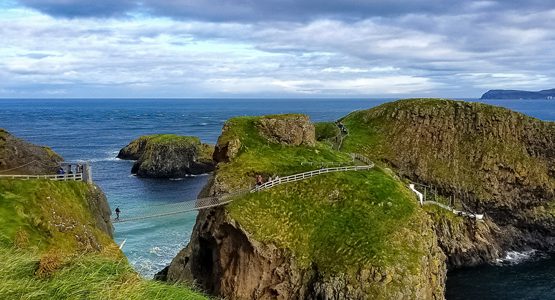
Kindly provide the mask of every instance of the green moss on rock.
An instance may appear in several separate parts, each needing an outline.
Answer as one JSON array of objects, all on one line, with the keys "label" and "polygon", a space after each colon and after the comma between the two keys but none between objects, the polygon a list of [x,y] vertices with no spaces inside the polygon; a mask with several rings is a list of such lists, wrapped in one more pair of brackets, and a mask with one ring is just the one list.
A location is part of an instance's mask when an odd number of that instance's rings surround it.
[{"label": "green moss on rock", "polygon": [[[293,183],[284,184],[266,191],[240,196],[226,207],[200,212],[190,243],[173,261],[168,272],[169,281],[194,281],[215,295],[234,299],[274,297],[289,298],[332,298],[371,299],[414,298],[428,299],[443,297],[444,257],[437,244],[429,217],[418,206],[414,195],[397,179],[389,173],[377,168],[369,171],[332,173]],[[261,131],[259,124],[269,117],[239,117],[227,121],[214,152],[218,166],[208,191],[210,195],[226,193],[253,187],[256,174],[265,177],[284,176],[316,169],[328,163],[335,165],[356,165],[348,153],[333,150],[329,144],[320,142],[288,144],[269,138],[267,132]],[[277,117],[271,115],[271,119],[288,120],[291,116]],[[274,132],[285,132],[284,127],[276,128]]]},{"label": "green moss on rock", "polygon": [[173,178],[210,172],[214,169],[214,164],[212,160],[213,146],[202,144],[199,138],[188,136],[180,136],[172,134],[160,134],[156,135],[143,136],[133,141],[119,152],[118,158],[136,160],[131,172],[142,177],[169,178]]},{"label": "green moss on rock", "polygon": [[[444,226],[438,228],[438,236],[467,236],[466,242],[451,246],[445,238],[443,247],[455,266],[472,265],[495,260],[507,249],[526,249],[530,247],[550,251],[555,250],[554,228],[555,220],[545,208],[555,201],[555,123],[542,121],[510,110],[485,104],[441,99],[408,99],[389,103],[367,110],[352,113],[342,120],[350,131],[342,147],[347,151],[358,151],[371,158],[389,165],[404,177],[435,187],[444,196],[454,196],[457,200],[456,205],[464,210],[485,213],[491,230],[483,229],[482,236],[493,248],[480,246],[480,239],[472,236],[473,230],[461,225],[452,226],[452,222],[440,221]],[[476,247],[482,247],[475,252],[468,250]]]}]

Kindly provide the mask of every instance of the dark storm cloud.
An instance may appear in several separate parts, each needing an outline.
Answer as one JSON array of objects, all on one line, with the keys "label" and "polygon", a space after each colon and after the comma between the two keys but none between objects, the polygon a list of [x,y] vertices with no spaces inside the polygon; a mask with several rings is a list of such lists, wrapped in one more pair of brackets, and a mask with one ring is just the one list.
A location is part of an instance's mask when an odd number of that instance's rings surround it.
[{"label": "dark storm cloud", "polygon": [[82,0],[19,0],[20,3],[24,5],[38,10],[42,12],[53,16],[74,17],[109,17],[121,15],[136,8],[137,2],[134,0]]},{"label": "dark storm cloud", "polygon": [[194,19],[212,21],[250,22],[255,21],[308,21],[319,18],[331,18],[347,20],[358,20],[373,17],[387,17],[411,14],[424,14],[428,15],[449,14],[456,14],[475,9],[490,10],[517,9],[523,11],[553,7],[552,1],[531,0],[527,1],[470,1],[448,0],[391,0],[387,1],[365,0],[268,0],[262,1],[240,0],[119,0],[19,0],[24,5],[54,16],[77,17],[101,17],[121,15],[127,12],[138,11],[145,12],[159,16],[167,16],[182,19]]}]

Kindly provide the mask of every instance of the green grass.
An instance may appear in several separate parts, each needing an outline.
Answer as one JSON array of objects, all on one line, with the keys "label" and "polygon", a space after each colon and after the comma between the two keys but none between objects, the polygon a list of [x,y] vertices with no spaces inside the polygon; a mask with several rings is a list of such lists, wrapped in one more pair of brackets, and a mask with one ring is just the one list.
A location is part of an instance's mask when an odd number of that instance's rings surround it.
[{"label": "green grass", "polygon": [[126,259],[110,237],[96,227],[87,199],[93,192],[94,187],[81,182],[58,182],[42,180],[0,180],[0,279],[0,298],[5,299],[207,299],[202,295],[184,286],[174,286],[143,279],[131,268]]},{"label": "green grass", "polygon": [[[437,184],[454,186],[461,190],[471,191],[483,201],[488,201],[494,196],[490,186],[484,183],[483,178],[487,177],[487,173],[502,166],[514,170],[519,174],[525,174],[529,179],[542,185],[555,185],[554,181],[549,183],[547,165],[541,158],[531,156],[523,146],[526,141],[522,141],[518,133],[526,128],[541,128],[538,120],[504,108],[478,103],[471,103],[441,99],[409,99],[389,103],[367,110],[354,112],[342,120],[350,132],[341,149],[345,151],[358,151],[374,160],[407,167],[414,170],[418,169],[424,178]],[[408,114],[434,116],[434,120],[427,124],[420,124],[422,118],[414,117],[410,120],[406,118]],[[469,130],[462,133],[461,118],[466,122],[472,122],[467,126],[476,126],[475,131]],[[494,128],[503,128],[496,123],[510,124],[516,128],[509,130],[498,130]]]},{"label": "green grass", "polygon": [[66,262],[64,266],[47,278],[40,278],[35,275],[35,270],[41,255],[35,251],[29,251],[23,252],[19,250],[2,247],[0,251],[0,292],[2,299],[116,299],[128,300],[137,299],[207,299],[204,296],[184,286],[170,285],[142,279],[134,272],[124,258],[117,259],[101,254],[92,254],[75,257]]},{"label": "green grass", "polygon": [[228,208],[232,216],[253,235],[257,240],[274,243],[280,247],[289,249],[306,268],[312,262],[316,263],[319,269],[325,273],[354,272],[364,266],[385,266],[393,264],[402,263],[408,267],[416,267],[421,250],[414,244],[406,244],[407,235],[421,231],[415,198],[402,184],[378,169],[368,171],[358,171],[321,175],[307,180],[283,185],[264,192],[251,194],[230,204]]},{"label": "green grass", "polygon": [[94,219],[91,214],[86,198],[91,192],[92,187],[82,182],[58,182],[46,180],[33,180],[29,181],[17,180],[0,180],[0,236],[2,241],[13,241],[18,233],[27,235],[29,239],[29,244],[41,250],[46,250],[51,247],[55,247],[60,251],[69,253],[78,250],[90,250],[112,242],[105,234],[95,227]]},{"label": "green grass", "polygon": [[352,160],[349,154],[335,151],[325,144],[319,142],[315,147],[303,146],[290,146],[270,142],[260,135],[256,127],[256,121],[261,117],[239,117],[229,120],[227,123],[228,130],[223,133],[219,140],[222,144],[233,139],[239,139],[241,142],[241,148],[238,156],[229,163],[219,164],[218,176],[230,186],[235,189],[250,187],[255,183],[255,175],[260,174],[266,177],[277,175],[281,176],[285,176],[314,169],[314,166],[301,164],[308,162],[336,162],[348,165],[352,164]]},{"label": "green grass", "polygon": [[[420,260],[425,250],[421,233],[429,231],[423,211],[418,209],[415,197],[400,181],[387,172],[378,168],[368,171],[357,171],[326,174],[298,182],[285,184],[263,192],[250,194],[234,201],[227,208],[232,218],[240,223],[242,227],[259,241],[274,244],[290,252],[305,269],[313,264],[324,274],[348,273],[352,275],[362,268],[382,267],[416,271],[420,268]],[[262,117],[240,117],[229,120],[218,143],[238,139],[242,144],[238,155],[228,163],[220,163],[216,175],[216,180],[236,189],[253,185],[255,174],[284,176],[315,169],[314,165],[301,164],[305,162],[338,162],[345,165],[355,165],[347,152],[336,151],[325,143],[317,143],[315,147],[285,145],[269,142],[258,133],[256,123]],[[317,126],[322,134],[333,134],[336,125],[330,123]]]},{"label": "green grass", "polygon": [[315,123],[316,137],[317,141],[323,141],[333,139],[340,135],[340,131],[336,124],[332,122],[318,122],[320,123]]},{"label": "green grass", "polygon": [[147,139],[150,143],[159,144],[182,145],[200,145],[200,140],[198,137],[190,136],[183,136],[172,134],[154,134],[156,135],[151,135],[140,137]]}]

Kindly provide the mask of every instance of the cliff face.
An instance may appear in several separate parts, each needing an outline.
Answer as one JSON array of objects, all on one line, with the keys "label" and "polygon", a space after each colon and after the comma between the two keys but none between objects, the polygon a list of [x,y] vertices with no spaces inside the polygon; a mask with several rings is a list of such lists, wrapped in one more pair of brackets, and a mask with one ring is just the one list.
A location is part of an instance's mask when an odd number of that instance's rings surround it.
[{"label": "cliff face", "polygon": [[[20,201],[16,200],[11,201],[10,205],[6,205],[6,210],[13,204],[17,212],[13,218],[34,216],[35,231],[46,230],[39,235],[54,237],[58,232],[66,234],[71,228],[76,230],[73,235],[69,234],[70,238],[79,237],[80,241],[95,249],[99,249],[102,244],[96,234],[90,234],[95,230],[99,230],[112,238],[113,230],[110,218],[111,212],[107,199],[101,189],[95,185],[90,185],[83,182],[54,182],[38,180],[23,181],[19,180],[5,180],[0,183],[0,193],[7,195],[10,191],[17,199],[18,195],[24,199]],[[16,168],[2,174],[55,174],[63,158],[54,152],[50,148],[37,146],[15,137],[5,131],[0,130],[0,152],[3,156],[0,160],[0,170],[5,169]],[[78,220],[86,224],[83,231],[77,226]],[[88,228],[90,220],[94,220],[93,226]],[[20,169],[15,167],[23,165]]]},{"label": "cliff face", "polygon": [[[189,244],[158,277],[169,281],[194,283],[210,294],[228,299],[443,299],[445,275],[445,257],[438,245],[430,217],[417,207],[414,196],[397,180],[381,169],[366,172],[324,175],[306,181],[284,185],[263,193],[254,193],[239,197],[228,206],[200,211]],[[216,148],[225,149],[232,142],[240,146],[223,157],[203,196],[232,192],[253,185],[255,174],[286,175],[315,168],[299,163],[306,160],[352,164],[347,154],[334,151],[328,146],[314,142],[314,132],[307,134],[301,133],[312,124],[288,125],[311,143],[295,140],[277,139],[275,134],[269,134],[259,125],[267,122],[263,118],[237,118],[227,121]],[[286,132],[281,128],[272,128],[273,132]],[[286,121],[289,116],[276,117]]]},{"label": "cliff face", "polygon": [[118,158],[125,159],[136,160],[131,172],[142,177],[165,178],[177,178],[192,174],[194,175],[201,174],[213,171],[214,165],[212,158],[213,147],[205,144],[202,144],[198,138],[172,135],[164,134],[166,135],[153,135],[140,137],[119,151]]},{"label": "cliff face", "polygon": [[[193,282],[210,294],[231,299],[443,299],[445,275],[444,256],[440,250],[432,232],[424,229],[425,236],[419,237],[426,242],[422,246],[426,253],[420,257],[418,270],[413,273],[400,265],[384,267],[374,266],[360,268],[352,273],[341,273],[329,274],[322,270],[314,263],[304,267],[290,250],[281,248],[273,244],[258,241],[242,228],[223,208],[200,212],[189,245],[176,256],[166,271],[166,280],[173,282]],[[427,224],[431,229],[431,222]]]},{"label": "cliff face", "polygon": [[37,146],[15,137],[3,129],[0,129],[0,170],[1,174],[31,175],[34,174],[55,174],[59,166],[59,164],[63,159],[49,148],[45,147]]},{"label": "cliff face", "polygon": [[[451,220],[442,218],[436,226],[442,246],[449,256],[453,266],[472,265],[489,261],[498,257],[506,250],[522,250],[532,248],[552,251],[555,246],[554,218],[555,186],[555,123],[545,122],[505,109],[482,104],[440,100],[418,99],[389,103],[376,108],[351,114],[343,120],[351,133],[344,143],[344,149],[360,149],[371,158],[388,163],[403,176],[415,181],[436,187],[442,196],[456,198],[455,204],[467,210],[486,214],[487,223],[483,224],[453,224]],[[457,235],[469,237],[468,242],[457,245],[453,241]]]}]

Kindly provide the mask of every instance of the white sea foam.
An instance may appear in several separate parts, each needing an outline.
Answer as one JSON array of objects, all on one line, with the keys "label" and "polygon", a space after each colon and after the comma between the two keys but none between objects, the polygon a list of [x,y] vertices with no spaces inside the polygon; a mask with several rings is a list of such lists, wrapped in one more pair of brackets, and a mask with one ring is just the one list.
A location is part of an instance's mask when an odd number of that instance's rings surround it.
[{"label": "white sea foam", "polygon": [[92,162],[114,161],[125,161],[116,157],[118,156],[119,150],[113,150],[111,151],[105,152],[106,156],[97,158],[90,159],[89,161]]},{"label": "white sea foam", "polygon": [[505,256],[504,258],[500,258],[496,260],[496,263],[502,265],[513,265],[528,261],[535,258],[539,256],[539,252],[536,250],[530,250],[526,251],[519,252],[515,251],[508,251]]},{"label": "white sea foam", "polygon": [[103,158],[94,158],[89,160],[89,162],[95,162],[112,161],[124,161],[124,160],[114,157],[105,157]]}]

